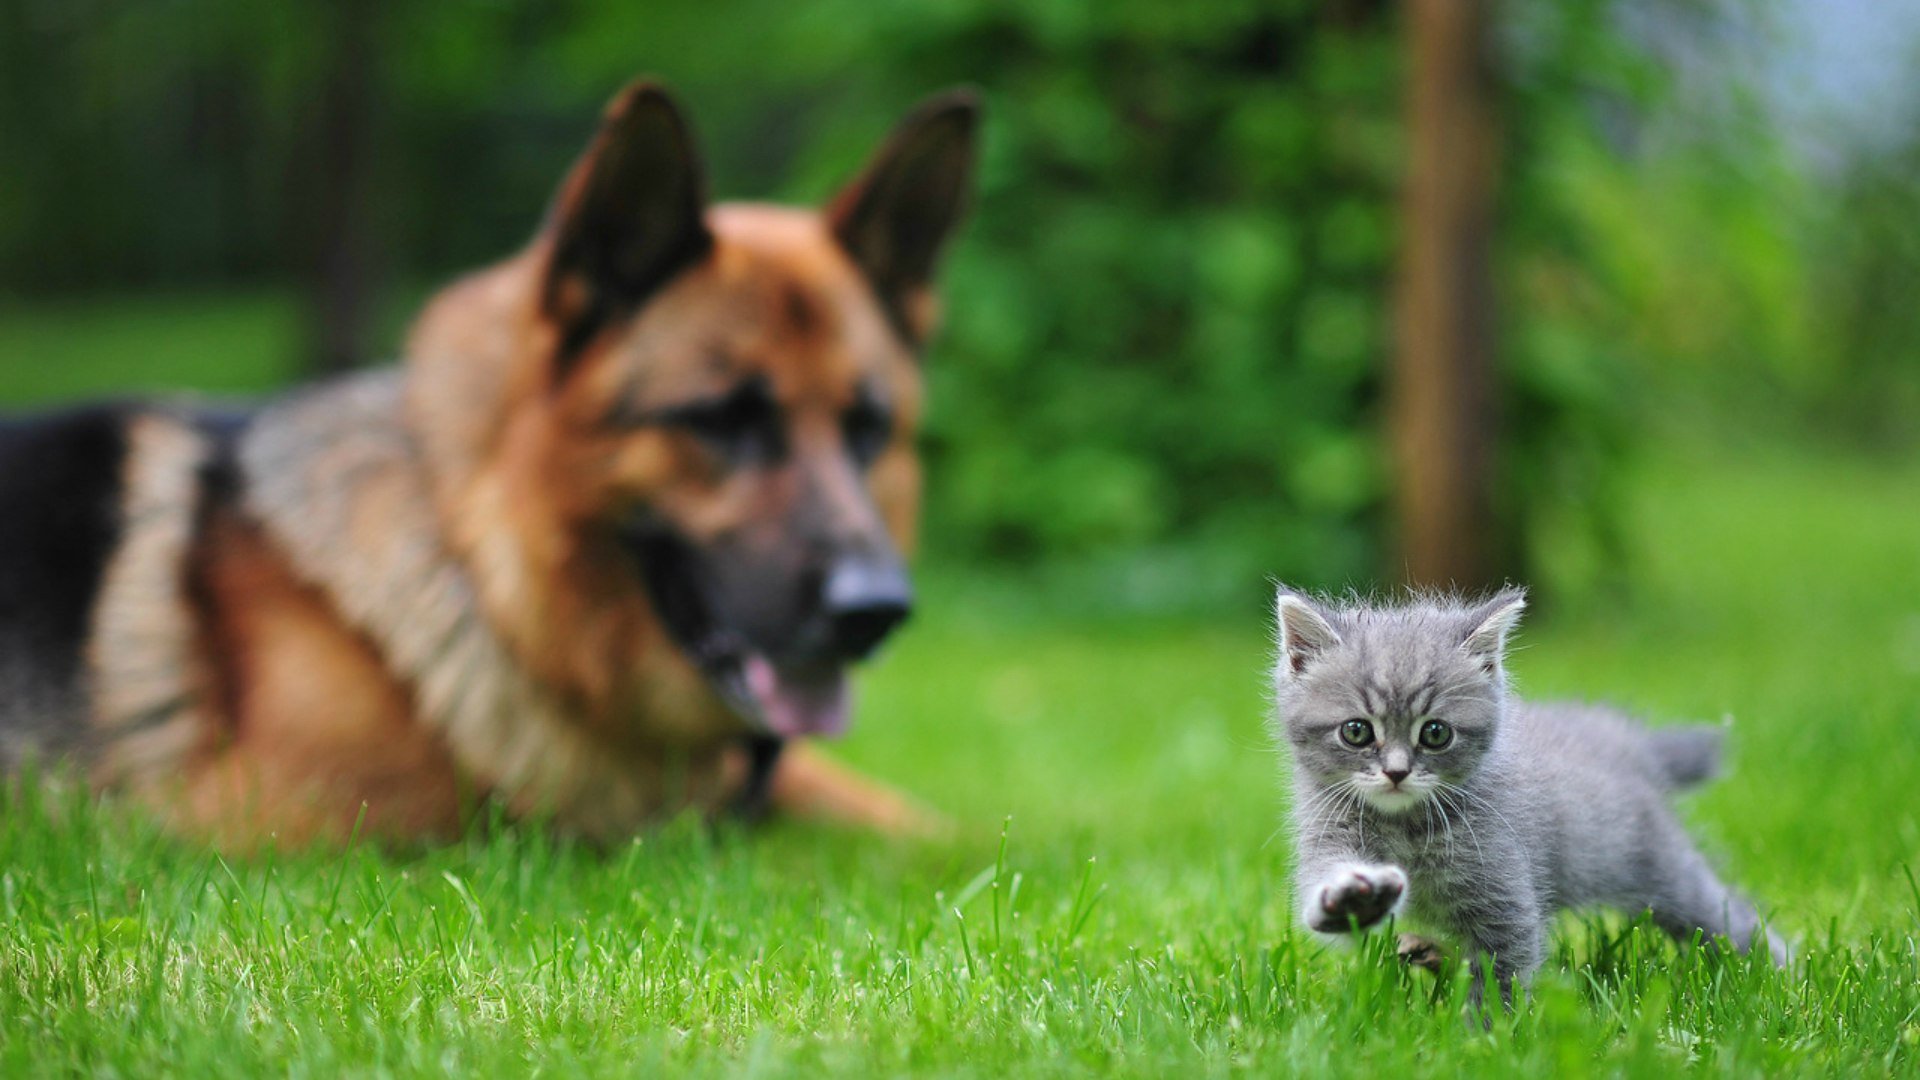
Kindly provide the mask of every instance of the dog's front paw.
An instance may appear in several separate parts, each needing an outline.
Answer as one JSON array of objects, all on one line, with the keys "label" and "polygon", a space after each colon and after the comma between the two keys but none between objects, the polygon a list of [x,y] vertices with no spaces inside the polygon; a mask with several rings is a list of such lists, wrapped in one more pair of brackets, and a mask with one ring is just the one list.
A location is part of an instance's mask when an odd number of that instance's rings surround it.
[{"label": "dog's front paw", "polygon": [[1308,921],[1313,929],[1323,932],[1338,932],[1372,927],[1394,911],[1406,893],[1408,882],[1403,871],[1394,866],[1353,864],[1339,868],[1321,884],[1309,904]]}]

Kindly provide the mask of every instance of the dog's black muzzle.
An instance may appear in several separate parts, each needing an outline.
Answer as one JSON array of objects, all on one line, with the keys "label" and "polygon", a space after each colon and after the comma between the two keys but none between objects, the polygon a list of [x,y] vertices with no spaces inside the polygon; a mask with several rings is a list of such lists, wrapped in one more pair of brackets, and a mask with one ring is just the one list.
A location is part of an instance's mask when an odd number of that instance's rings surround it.
[{"label": "dog's black muzzle", "polygon": [[851,661],[865,660],[911,615],[913,596],[905,568],[892,556],[850,556],[839,559],[826,576],[822,590],[821,611],[829,626],[829,650],[836,656]]}]

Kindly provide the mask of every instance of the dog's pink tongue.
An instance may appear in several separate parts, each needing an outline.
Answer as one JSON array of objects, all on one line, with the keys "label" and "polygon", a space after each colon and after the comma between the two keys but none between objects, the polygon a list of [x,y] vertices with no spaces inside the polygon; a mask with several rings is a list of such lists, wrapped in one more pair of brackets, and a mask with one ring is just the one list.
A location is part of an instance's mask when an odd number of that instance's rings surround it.
[{"label": "dog's pink tongue", "polygon": [[836,667],[805,670],[783,670],[761,656],[752,655],[744,663],[747,684],[771,733],[783,737],[841,735],[846,729],[850,712],[848,680],[843,669]]}]

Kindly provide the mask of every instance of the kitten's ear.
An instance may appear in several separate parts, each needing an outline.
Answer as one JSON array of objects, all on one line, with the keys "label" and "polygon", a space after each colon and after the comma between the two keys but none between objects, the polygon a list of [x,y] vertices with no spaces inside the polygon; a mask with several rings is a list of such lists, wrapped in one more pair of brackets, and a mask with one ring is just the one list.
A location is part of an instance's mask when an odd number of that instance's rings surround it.
[{"label": "kitten's ear", "polygon": [[1517,624],[1526,605],[1525,589],[1513,587],[1503,590],[1491,599],[1470,612],[1464,621],[1468,627],[1461,646],[1490,675],[1498,675],[1504,657],[1508,637]]},{"label": "kitten's ear", "polygon": [[1341,639],[1326,618],[1305,596],[1281,585],[1276,600],[1276,627],[1280,653],[1276,675],[1283,680],[1299,676],[1310,663],[1328,649],[1339,644]]}]

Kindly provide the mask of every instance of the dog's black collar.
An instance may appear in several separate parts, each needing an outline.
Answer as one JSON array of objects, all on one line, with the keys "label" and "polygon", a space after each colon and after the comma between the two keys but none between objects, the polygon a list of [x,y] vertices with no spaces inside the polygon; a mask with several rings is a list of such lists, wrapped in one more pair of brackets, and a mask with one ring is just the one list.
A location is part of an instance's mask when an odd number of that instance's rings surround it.
[{"label": "dog's black collar", "polygon": [[764,735],[750,735],[745,738],[745,745],[748,755],[748,772],[745,784],[733,804],[733,815],[750,824],[756,824],[767,819],[771,810],[771,790],[773,776],[785,746],[785,739]]}]

